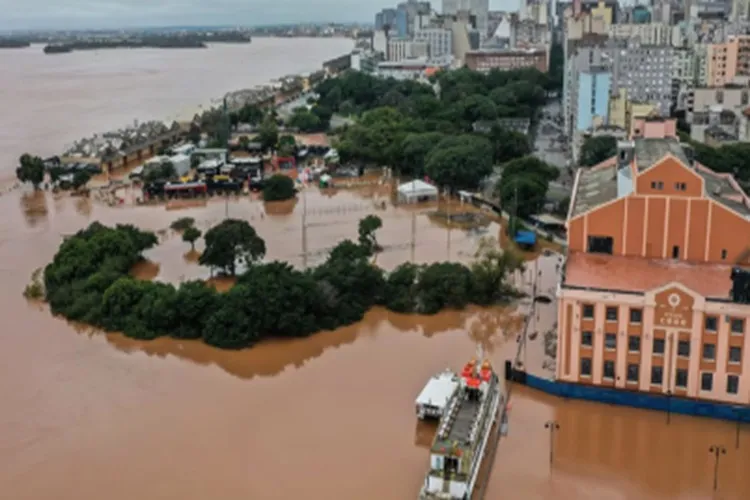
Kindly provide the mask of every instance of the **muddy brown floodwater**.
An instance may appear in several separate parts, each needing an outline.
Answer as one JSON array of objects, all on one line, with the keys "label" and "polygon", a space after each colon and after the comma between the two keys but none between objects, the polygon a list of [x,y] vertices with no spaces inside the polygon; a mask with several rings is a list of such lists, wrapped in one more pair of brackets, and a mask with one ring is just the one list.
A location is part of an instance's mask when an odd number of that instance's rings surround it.
[{"label": "muddy brown floodwater", "polygon": [[[208,276],[186,253],[190,248],[166,228],[177,216],[193,216],[204,229],[225,215],[249,220],[268,243],[269,256],[302,264],[301,203],[264,210],[261,202],[244,199],[175,211],[159,207],[107,207],[81,199],[15,192],[0,197],[0,308],[3,320],[0,337],[0,498],[17,500],[76,499],[285,500],[290,499],[414,499],[422,483],[434,427],[417,424],[412,401],[430,375],[447,367],[459,368],[481,342],[498,369],[514,353],[518,318],[508,309],[472,309],[427,317],[403,316],[375,309],[356,325],[294,341],[265,343],[247,351],[220,351],[195,342],[164,339],[142,342],[78,327],[51,316],[45,306],[26,302],[20,295],[33,270],[49,262],[63,237],[97,219],[105,223],[129,222],[159,232],[162,241],[135,272],[142,278],[173,281]],[[509,436],[501,441],[487,494],[487,499],[615,499],[712,498],[713,462],[707,447],[720,443],[728,448],[719,465],[719,499],[750,498],[750,430],[742,430],[740,450],[735,449],[733,424],[674,415],[669,426],[663,414],[556,399],[518,387],[513,396]],[[469,259],[480,235],[460,230],[449,231],[423,214],[392,208],[379,212],[385,223],[378,237],[387,250],[377,259],[389,268],[412,257],[418,262]],[[356,236],[356,220],[372,210],[372,199],[342,191],[328,198],[313,191],[308,196],[308,264],[315,264],[338,239]],[[550,418],[560,422],[553,467],[549,465],[549,436],[542,426]],[[554,321],[554,303],[541,311],[540,323]],[[555,272],[552,259],[538,264],[545,275]],[[497,225],[488,226],[488,234],[496,235]]]}]

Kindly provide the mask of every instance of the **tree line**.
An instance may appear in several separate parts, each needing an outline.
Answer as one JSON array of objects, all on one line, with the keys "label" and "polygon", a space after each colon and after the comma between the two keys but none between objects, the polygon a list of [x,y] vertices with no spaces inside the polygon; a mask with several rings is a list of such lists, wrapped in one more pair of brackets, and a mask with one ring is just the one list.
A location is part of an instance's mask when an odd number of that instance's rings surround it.
[{"label": "tree line", "polygon": [[556,87],[549,77],[535,69],[507,71],[492,71],[487,75],[467,69],[438,73],[431,84],[377,78],[361,72],[348,72],[319,84],[316,88],[319,105],[343,115],[357,115],[357,121],[342,131],[335,145],[343,162],[356,161],[370,164],[391,166],[401,174],[416,177],[427,175],[437,184],[454,190],[465,189],[473,190],[493,171],[493,167],[532,154],[532,145],[529,137],[503,125],[502,118],[528,119],[533,122],[547,98],[547,92]]},{"label": "tree line", "polygon": [[[380,305],[397,312],[432,314],[446,308],[460,309],[471,303],[487,305],[513,297],[516,293],[508,281],[509,272],[522,267],[522,261],[512,252],[502,252],[490,243],[484,244],[475,263],[470,266],[448,262],[425,265],[405,263],[388,274],[370,262],[370,258],[378,248],[375,233],[382,223],[378,217],[370,216],[360,222],[358,243],[347,239],[334,247],[325,262],[303,272],[281,261],[264,262],[266,243],[246,221],[227,219],[205,233],[205,249],[198,262],[231,275],[240,269],[235,286],[225,293],[220,293],[199,279],[178,285],[138,280],[129,275],[130,268],[143,258],[142,253],[157,244],[157,236],[130,225],[105,226],[96,222],[65,240],[43,274],[45,295],[53,313],[111,331],[121,331],[132,338],[151,339],[166,335],[183,339],[200,339],[211,345],[230,349],[247,347],[267,338],[302,337],[359,321],[370,307]],[[190,219],[177,222],[176,226],[187,232],[193,225]]]}]

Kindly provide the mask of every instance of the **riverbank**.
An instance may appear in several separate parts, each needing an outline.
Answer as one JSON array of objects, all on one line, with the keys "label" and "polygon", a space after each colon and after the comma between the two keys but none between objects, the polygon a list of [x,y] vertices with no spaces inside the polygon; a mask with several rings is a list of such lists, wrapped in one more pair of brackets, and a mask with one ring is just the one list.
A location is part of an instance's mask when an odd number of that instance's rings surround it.
[{"label": "riverbank", "polygon": [[[25,152],[34,152],[43,158],[57,154],[79,139],[139,120],[143,121],[168,118],[192,119],[196,111],[203,111],[228,91],[262,85],[284,75],[312,72],[320,69],[322,63],[351,50],[354,41],[341,38],[262,38],[247,44],[218,44],[201,51],[174,51],[153,49],[74,52],[62,58],[45,57],[39,45],[28,49],[0,51],[0,64],[4,69],[4,84],[8,92],[0,94],[0,105],[5,111],[5,119],[0,126],[0,180],[12,180],[19,156]],[[221,78],[202,78],[195,75],[221,75]]]}]

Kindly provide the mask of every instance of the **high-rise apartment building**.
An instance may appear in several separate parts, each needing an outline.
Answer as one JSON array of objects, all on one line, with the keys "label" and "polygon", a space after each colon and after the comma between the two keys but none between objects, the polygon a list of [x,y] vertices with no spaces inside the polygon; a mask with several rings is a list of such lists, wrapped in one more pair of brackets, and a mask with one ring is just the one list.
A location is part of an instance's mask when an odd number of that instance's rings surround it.
[{"label": "high-rise apartment building", "polygon": [[415,40],[424,41],[428,46],[429,57],[432,59],[437,59],[449,57],[452,53],[453,39],[453,34],[451,30],[447,28],[434,26],[423,28],[419,30],[415,33]]},{"label": "high-rise apartment building", "polygon": [[488,33],[489,27],[489,0],[443,0],[442,7],[442,14],[454,16],[461,11],[468,11],[475,19],[476,24],[475,26],[479,33],[483,42],[490,34]]}]

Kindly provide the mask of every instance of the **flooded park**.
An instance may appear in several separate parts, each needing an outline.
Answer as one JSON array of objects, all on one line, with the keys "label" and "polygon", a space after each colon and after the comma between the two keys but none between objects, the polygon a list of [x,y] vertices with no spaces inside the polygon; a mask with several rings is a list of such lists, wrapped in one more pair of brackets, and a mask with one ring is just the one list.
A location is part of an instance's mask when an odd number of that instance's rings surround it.
[{"label": "flooded park", "polygon": [[[0,196],[0,305],[3,321],[0,357],[0,489],[3,499],[30,500],[57,498],[131,500],[135,498],[226,499],[414,499],[425,477],[434,426],[417,423],[413,400],[429,377],[448,367],[457,371],[480,344],[499,372],[515,354],[524,309],[514,307],[446,311],[434,316],[401,315],[375,308],[360,323],[303,339],[263,343],[251,349],[225,352],[198,342],[165,338],[140,342],[117,334],[100,332],[53,317],[45,305],[26,301],[21,294],[33,271],[49,262],[63,238],[92,222],[131,223],[159,234],[160,242],[133,272],[139,278],[174,282],[211,276],[169,225],[179,217],[192,217],[203,231],[227,217],[246,219],[266,242],[269,259],[286,260],[298,267],[317,265],[336,242],[357,236],[357,221],[372,212],[384,220],[377,239],[384,248],[376,263],[389,270],[403,262],[470,261],[482,236],[501,236],[500,224],[490,219],[479,228],[452,227],[430,215],[430,209],[393,207],[383,186],[375,185],[357,190],[305,190],[295,201],[269,205],[251,197],[206,200],[195,204],[111,207],[91,199],[20,189]],[[749,499],[750,427],[737,430],[733,423],[659,413],[555,398],[523,387],[512,388],[509,433],[499,444],[486,494],[487,499]],[[557,256],[528,260],[526,274],[517,277],[518,286],[528,287],[531,277],[538,273],[542,290],[554,296]],[[554,301],[541,305],[532,327],[540,332],[553,329],[557,314]],[[727,448],[718,465],[717,492],[713,491],[715,463],[708,447],[718,445]],[[552,442],[545,424],[548,420],[560,424]],[[441,209],[462,210],[458,201]]]}]

